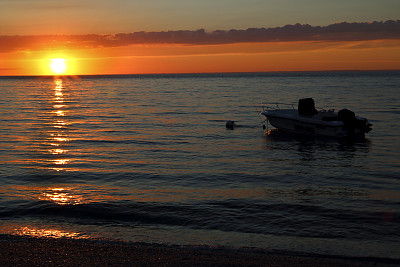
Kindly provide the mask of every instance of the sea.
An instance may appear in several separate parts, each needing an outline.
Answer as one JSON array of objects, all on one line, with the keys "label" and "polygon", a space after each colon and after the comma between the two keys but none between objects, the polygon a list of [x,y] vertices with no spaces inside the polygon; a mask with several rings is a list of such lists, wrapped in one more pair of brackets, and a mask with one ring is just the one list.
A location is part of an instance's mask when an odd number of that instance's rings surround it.
[{"label": "sea", "polygon": [[[237,73],[40,77],[0,77],[0,238],[21,237],[63,238],[218,248],[247,248],[356,257],[400,258],[400,71]],[[338,110],[346,108],[369,120],[374,127],[364,140],[342,140],[291,135],[273,129],[260,114],[264,105],[283,103],[297,105],[298,99],[312,97],[318,107]],[[224,127],[228,120],[235,121],[236,127],[231,129]]]}]

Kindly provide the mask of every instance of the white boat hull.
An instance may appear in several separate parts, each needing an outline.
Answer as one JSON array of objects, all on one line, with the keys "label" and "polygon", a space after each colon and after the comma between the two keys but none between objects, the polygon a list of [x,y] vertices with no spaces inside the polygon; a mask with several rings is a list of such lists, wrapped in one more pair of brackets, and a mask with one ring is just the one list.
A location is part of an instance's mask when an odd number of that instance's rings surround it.
[{"label": "white boat hull", "polygon": [[261,113],[266,116],[270,124],[276,128],[282,130],[302,134],[314,136],[324,136],[338,138],[342,138],[350,136],[364,136],[364,133],[357,128],[347,129],[342,121],[325,121],[321,119],[322,114],[316,115],[312,117],[299,116],[297,110],[266,110]]}]

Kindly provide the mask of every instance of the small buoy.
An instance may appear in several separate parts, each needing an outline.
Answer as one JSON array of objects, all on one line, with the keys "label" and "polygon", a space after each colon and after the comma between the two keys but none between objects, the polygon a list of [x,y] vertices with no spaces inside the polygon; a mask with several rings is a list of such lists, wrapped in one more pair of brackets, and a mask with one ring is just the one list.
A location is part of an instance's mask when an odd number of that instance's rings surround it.
[{"label": "small buoy", "polygon": [[235,122],[230,120],[229,119],[226,123],[226,128],[231,129],[233,129],[235,126]]}]

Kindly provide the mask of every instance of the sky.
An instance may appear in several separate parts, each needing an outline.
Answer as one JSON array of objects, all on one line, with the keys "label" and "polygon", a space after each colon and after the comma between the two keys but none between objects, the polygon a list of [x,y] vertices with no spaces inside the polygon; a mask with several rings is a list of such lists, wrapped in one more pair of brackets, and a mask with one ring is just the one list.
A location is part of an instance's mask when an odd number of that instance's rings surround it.
[{"label": "sky", "polygon": [[117,74],[213,72],[294,71],[391,69],[400,69],[400,1],[396,0],[249,0],[105,0],[1,0],[0,5],[0,75],[55,75],[50,66],[55,58],[61,58],[65,64],[64,74],[72,75],[95,74]]}]

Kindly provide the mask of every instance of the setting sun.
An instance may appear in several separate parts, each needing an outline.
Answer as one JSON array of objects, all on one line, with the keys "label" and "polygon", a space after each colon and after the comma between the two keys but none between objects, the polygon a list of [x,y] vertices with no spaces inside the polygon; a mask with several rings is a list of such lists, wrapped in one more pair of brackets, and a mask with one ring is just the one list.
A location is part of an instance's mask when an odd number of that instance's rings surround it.
[{"label": "setting sun", "polygon": [[65,61],[65,59],[61,58],[54,58],[56,59],[51,59],[50,67],[54,74],[63,74],[65,71],[67,67]]}]

